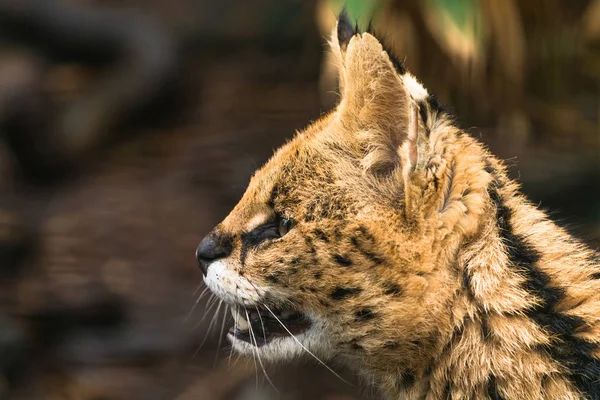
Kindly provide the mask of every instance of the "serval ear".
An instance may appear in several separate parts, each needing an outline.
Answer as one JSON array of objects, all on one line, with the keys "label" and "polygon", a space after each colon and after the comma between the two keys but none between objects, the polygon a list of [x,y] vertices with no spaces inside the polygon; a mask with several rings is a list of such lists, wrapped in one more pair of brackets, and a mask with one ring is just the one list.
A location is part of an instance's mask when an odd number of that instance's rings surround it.
[{"label": "serval ear", "polygon": [[365,150],[365,156],[361,162],[366,169],[375,172],[388,172],[402,165],[413,169],[419,166],[423,158],[419,153],[425,149],[423,141],[425,128],[419,113],[419,99],[427,97],[427,92],[384,47],[376,37],[369,33],[362,33],[349,21],[346,11],[341,11],[329,44],[338,64],[341,99],[337,109],[342,125],[359,143]]}]

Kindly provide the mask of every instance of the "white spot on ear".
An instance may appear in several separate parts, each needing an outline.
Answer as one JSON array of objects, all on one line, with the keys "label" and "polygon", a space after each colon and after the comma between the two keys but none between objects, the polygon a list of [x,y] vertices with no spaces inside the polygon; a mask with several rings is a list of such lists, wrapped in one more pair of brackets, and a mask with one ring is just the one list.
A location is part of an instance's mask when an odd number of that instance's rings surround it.
[{"label": "white spot on ear", "polygon": [[205,283],[211,291],[221,299],[230,304],[236,303],[239,304],[255,304],[261,300],[264,296],[266,289],[252,283],[247,279],[239,274],[233,263],[229,263],[224,260],[218,260],[213,262],[209,265],[207,274],[204,278]]},{"label": "white spot on ear", "polygon": [[418,82],[416,78],[409,73],[405,73],[405,74],[401,76],[403,81],[404,85],[409,92],[412,98],[416,101],[422,101],[427,99],[428,93],[426,89]]},{"label": "white spot on ear", "polygon": [[258,214],[251,219],[246,225],[245,227],[246,231],[250,231],[266,222],[269,216],[269,215],[260,213],[262,214]]}]

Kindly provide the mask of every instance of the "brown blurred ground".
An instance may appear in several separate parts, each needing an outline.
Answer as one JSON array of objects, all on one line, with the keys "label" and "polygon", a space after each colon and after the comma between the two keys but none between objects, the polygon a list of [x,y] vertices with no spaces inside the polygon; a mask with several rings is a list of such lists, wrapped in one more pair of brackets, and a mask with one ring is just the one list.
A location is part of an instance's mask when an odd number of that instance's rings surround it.
[{"label": "brown blurred ground", "polygon": [[[173,40],[178,62],[176,90],[140,117],[115,129],[119,138],[106,149],[92,154],[66,179],[38,182],[21,173],[8,145],[0,145],[0,238],[9,250],[0,249],[0,399],[271,399],[368,399],[371,394],[344,383],[314,363],[267,369],[279,392],[275,392],[251,362],[228,363],[229,349],[225,343],[218,349],[221,320],[214,320],[212,333],[207,332],[212,318],[203,300],[194,308],[202,277],[193,260],[196,244],[238,201],[252,172],[287,138],[326,110],[319,87],[323,41],[317,28],[316,5],[311,1],[260,0],[252,3],[230,0],[221,2],[184,0],[140,2],[132,1],[79,2],[106,8],[127,6],[156,18],[164,34]],[[479,136],[503,157],[510,158],[531,199],[553,209],[579,235],[594,245],[600,244],[599,157],[590,146],[541,145],[534,140],[516,148],[502,138],[495,120],[470,131]],[[51,102],[66,104],[101,76],[106,67],[87,67],[73,61],[50,62],[28,46],[7,42],[1,45],[0,57],[15,68],[0,69],[0,82],[39,81]],[[442,86],[444,82],[429,82],[424,78],[426,86]],[[577,80],[578,71],[568,73]],[[462,119],[467,128],[474,123]]]}]

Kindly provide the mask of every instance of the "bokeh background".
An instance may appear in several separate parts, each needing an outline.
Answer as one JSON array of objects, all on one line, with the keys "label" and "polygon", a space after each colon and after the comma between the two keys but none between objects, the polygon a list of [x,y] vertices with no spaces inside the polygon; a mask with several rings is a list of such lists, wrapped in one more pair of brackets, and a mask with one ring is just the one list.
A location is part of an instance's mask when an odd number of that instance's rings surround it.
[{"label": "bokeh background", "polygon": [[[195,264],[194,251],[201,238],[222,219],[241,196],[252,172],[288,137],[332,107],[337,99],[336,76],[324,47],[342,0],[0,0],[0,399],[71,399],[94,400],[141,399],[303,399],[344,400],[372,398],[372,391],[344,383],[314,362],[266,368],[276,391],[253,362],[230,356],[228,345],[221,342],[222,310],[213,318],[216,307],[202,298],[201,275]],[[576,235],[596,248],[600,243],[600,0],[347,0],[349,12],[364,28],[371,19],[412,71],[445,103],[453,107],[463,128],[480,139],[511,165],[511,173],[523,183],[524,191]],[[356,382],[352,375],[335,367],[349,382]]]}]

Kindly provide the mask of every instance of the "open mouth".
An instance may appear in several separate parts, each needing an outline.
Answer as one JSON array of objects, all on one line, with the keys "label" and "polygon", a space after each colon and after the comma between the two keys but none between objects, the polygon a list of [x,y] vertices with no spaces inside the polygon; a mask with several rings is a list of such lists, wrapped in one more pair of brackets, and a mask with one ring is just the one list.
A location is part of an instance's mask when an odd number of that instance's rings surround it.
[{"label": "open mouth", "polygon": [[310,328],[311,323],[307,317],[301,313],[291,310],[263,309],[259,307],[252,310],[244,308],[232,307],[231,311],[234,319],[234,325],[230,328],[229,333],[237,339],[247,342],[255,346],[260,347],[269,343],[274,339],[280,337],[287,337],[305,332]]}]

